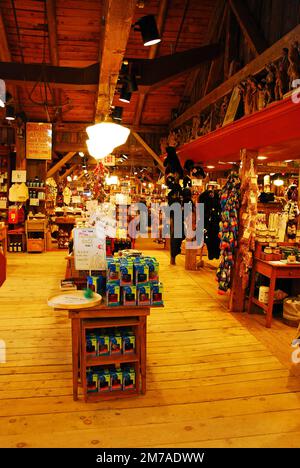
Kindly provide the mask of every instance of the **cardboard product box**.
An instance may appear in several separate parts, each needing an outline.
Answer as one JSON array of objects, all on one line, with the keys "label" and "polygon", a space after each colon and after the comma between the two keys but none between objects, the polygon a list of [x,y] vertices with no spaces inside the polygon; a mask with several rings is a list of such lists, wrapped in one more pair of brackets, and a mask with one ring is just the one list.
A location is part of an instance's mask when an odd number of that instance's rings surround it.
[{"label": "cardboard product box", "polygon": [[92,333],[87,333],[86,338],[86,352],[87,356],[94,357],[98,356],[97,355],[97,339],[96,334]]},{"label": "cardboard product box", "polygon": [[151,284],[147,283],[145,284],[138,284],[137,287],[137,304],[140,305],[150,305],[151,294],[150,285]]},{"label": "cardboard product box", "polygon": [[145,284],[149,282],[149,267],[147,263],[142,259],[137,259],[135,260],[134,265],[134,273],[135,283],[136,285],[141,284]]},{"label": "cardboard product box", "polygon": [[154,306],[159,306],[163,305],[163,284],[159,282],[157,282],[151,284],[151,305]]},{"label": "cardboard product box", "polygon": [[114,283],[107,283],[106,288],[106,295],[107,305],[110,306],[119,306],[120,304],[120,286]]},{"label": "cardboard product box", "polygon": [[124,391],[136,388],[136,378],[135,369],[133,368],[123,368],[123,389]]},{"label": "cardboard product box", "polygon": [[145,260],[148,266],[149,270],[149,281],[150,283],[159,281],[159,262],[153,257],[145,257]]},{"label": "cardboard product box", "polygon": [[98,391],[98,373],[93,370],[92,368],[88,368],[87,371],[87,392],[90,393],[97,393]]},{"label": "cardboard product box", "polygon": [[133,285],[133,262],[125,260],[120,261],[120,285],[123,286],[129,285]]},{"label": "cardboard product box", "polygon": [[98,347],[97,345],[98,351],[98,356],[105,356],[110,355],[110,345],[109,336],[107,335],[99,335],[98,334],[97,339]]},{"label": "cardboard product box", "polygon": [[136,343],[135,336],[133,332],[124,332],[122,335],[122,348],[123,354],[127,354],[134,353],[135,351],[135,345]]},{"label": "cardboard product box", "polygon": [[110,390],[110,373],[107,369],[103,369],[98,372],[98,391],[102,393],[105,392],[109,392]]},{"label": "cardboard product box", "polygon": [[107,282],[112,283],[114,282],[115,283],[119,285],[120,285],[120,264],[119,259],[113,258],[115,259],[108,260],[107,263]]},{"label": "cardboard product box", "polygon": [[110,369],[110,387],[111,391],[115,391],[122,390],[123,384],[123,374],[121,369],[120,368]]},{"label": "cardboard product box", "polygon": [[121,334],[113,334],[115,335],[110,335],[109,339],[110,347],[110,354],[113,355],[118,355],[122,353],[122,339]]},{"label": "cardboard product box", "polygon": [[137,302],[137,290],[136,286],[131,285],[129,286],[124,286],[121,288],[122,304],[125,306],[135,306]]}]

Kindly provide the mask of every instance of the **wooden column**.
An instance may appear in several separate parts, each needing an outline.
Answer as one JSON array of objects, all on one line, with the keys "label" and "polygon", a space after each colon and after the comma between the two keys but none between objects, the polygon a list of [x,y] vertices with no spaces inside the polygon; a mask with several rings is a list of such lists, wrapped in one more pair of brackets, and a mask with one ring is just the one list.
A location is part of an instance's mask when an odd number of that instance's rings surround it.
[{"label": "wooden column", "polygon": [[26,143],[25,136],[22,138],[18,137],[17,132],[16,133],[15,137],[16,145],[16,170],[26,170]]},{"label": "wooden column", "polygon": [[[232,285],[230,293],[229,308],[230,312],[243,312],[245,309],[246,289],[241,277],[240,273],[242,261],[243,261],[242,246],[241,240],[243,236],[243,217],[248,208],[248,204],[242,204],[239,214],[239,227],[238,244],[234,258],[234,265],[232,275]],[[241,152],[241,167],[239,176],[241,181],[241,200],[243,200],[245,192],[243,188],[243,183],[245,183],[245,178],[250,168],[251,160],[252,158],[254,161],[254,169],[256,169],[257,152],[245,150],[244,148]]]}]

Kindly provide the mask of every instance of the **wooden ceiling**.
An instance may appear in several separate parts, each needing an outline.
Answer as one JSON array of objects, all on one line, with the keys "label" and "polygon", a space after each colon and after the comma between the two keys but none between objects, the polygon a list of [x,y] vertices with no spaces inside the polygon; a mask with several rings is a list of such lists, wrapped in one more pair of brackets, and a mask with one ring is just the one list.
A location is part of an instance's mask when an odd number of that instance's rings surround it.
[{"label": "wooden ceiling", "polygon": [[[0,60],[27,63],[44,63],[61,66],[86,67],[99,61],[101,54],[101,38],[103,23],[107,14],[107,6],[112,1],[90,0],[1,0],[2,28],[2,37],[6,37],[6,44],[1,40]],[[142,16],[154,13],[161,30],[162,42],[157,46],[143,47],[140,32],[131,29],[126,49],[123,53],[125,58],[153,58],[198,47],[205,43],[210,20],[217,0],[146,0],[137,4],[144,4],[143,8],[135,7],[132,23]],[[139,109],[140,115],[138,124],[151,124],[158,125],[170,123],[172,109],[177,108],[185,87],[186,75],[161,88],[149,93],[141,106],[138,92],[134,93],[130,105],[124,105],[123,123],[134,124],[135,114]],[[50,117],[52,121],[58,120],[68,122],[94,122],[96,104],[98,97],[96,90],[71,89],[65,84],[55,96],[56,102],[62,106],[62,113],[55,115],[50,106]],[[33,92],[33,86],[24,84],[17,89],[18,96],[14,96],[30,120],[47,121],[47,115],[43,106],[36,104],[41,101],[39,85]],[[113,103],[120,105],[117,95]],[[116,30],[112,33],[117,36],[121,32]],[[119,3],[128,4],[127,0],[123,0]],[[51,101],[52,97],[49,92],[47,98]]]}]

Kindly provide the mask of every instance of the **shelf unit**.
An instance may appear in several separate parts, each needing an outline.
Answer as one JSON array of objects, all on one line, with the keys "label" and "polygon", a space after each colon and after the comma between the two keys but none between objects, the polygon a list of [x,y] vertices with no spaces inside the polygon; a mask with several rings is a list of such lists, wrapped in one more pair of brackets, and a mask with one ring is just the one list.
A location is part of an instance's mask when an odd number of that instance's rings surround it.
[{"label": "shelf unit", "polygon": [[8,195],[9,191],[10,169],[10,162],[9,153],[7,147],[0,147],[0,221],[7,221],[8,215]]},{"label": "shelf unit", "polygon": [[[96,401],[137,396],[146,392],[146,319],[150,312],[150,306],[142,306],[128,307],[124,306],[110,307],[104,304],[89,309],[69,310],[69,315],[72,325],[72,353],[73,375],[73,399],[78,400],[78,389],[79,385],[82,387],[83,397],[86,402]],[[86,352],[86,331],[92,329],[113,329],[123,327],[129,327],[134,331],[135,339],[135,353],[121,354],[110,356],[100,356],[96,357],[88,356]],[[116,369],[125,363],[130,364],[135,370],[135,389],[115,390],[108,392],[103,392],[93,393],[87,392],[87,368],[91,367],[115,365]]]},{"label": "shelf unit", "polygon": [[46,249],[46,220],[42,219],[40,220],[27,220],[25,223],[26,238],[27,246],[27,252],[44,252]]}]

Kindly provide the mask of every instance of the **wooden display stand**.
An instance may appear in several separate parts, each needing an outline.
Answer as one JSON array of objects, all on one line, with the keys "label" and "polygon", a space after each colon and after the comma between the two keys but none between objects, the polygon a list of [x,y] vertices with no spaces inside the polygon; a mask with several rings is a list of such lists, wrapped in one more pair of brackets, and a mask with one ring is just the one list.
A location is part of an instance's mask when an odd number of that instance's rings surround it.
[{"label": "wooden display stand", "polygon": [[0,243],[1,247],[0,256],[0,286],[3,284],[6,279],[6,262],[7,242],[7,229],[8,228],[4,227],[0,229]]},{"label": "wooden display stand", "polygon": [[[129,307],[123,306],[113,307],[109,307],[105,305],[101,305],[89,309],[69,310],[69,315],[72,325],[72,355],[73,377],[73,399],[78,400],[78,389],[79,383],[82,387],[85,402],[106,400],[108,399],[123,398],[145,394],[146,390],[146,319],[150,312],[150,306],[139,306]],[[114,356],[107,356],[91,357],[86,354],[86,331],[90,329],[118,328],[120,327],[130,327],[134,329],[135,335],[135,352],[127,355],[122,354]],[[135,368],[136,376],[136,384],[134,389],[113,391],[105,393],[88,393],[87,386],[86,372],[88,367],[93,366],[105,366],[114,365],[117,367],[124,363],[130,364]]]},{"label": "wooden display stand", "polygon": [[[273,307],[274,301],[274,294],[276,283],[276,279],[280,278],[287,279],[300,279],[300,264],[287,264],[281,263],[277,261],[265,261],[255,257],[252,273],[251,283],[249,297],[248,310],[249,314],[253,303],[262,308],[266,313],[266,327],[269,328],[271,327]],[[268,304],[264,304],[254,297],[256,273],[260,273],[270,279],[269,298]]]},{"label": "wooden display stand", "polygon": [[[25,222],[25,226],[27,246],[27,252],[42,252],[46,251],[46,222],[43,218],[42,220],[28,220]],[[30,236],[36,234],[40,236],[39,238],[32,237]]]}]

